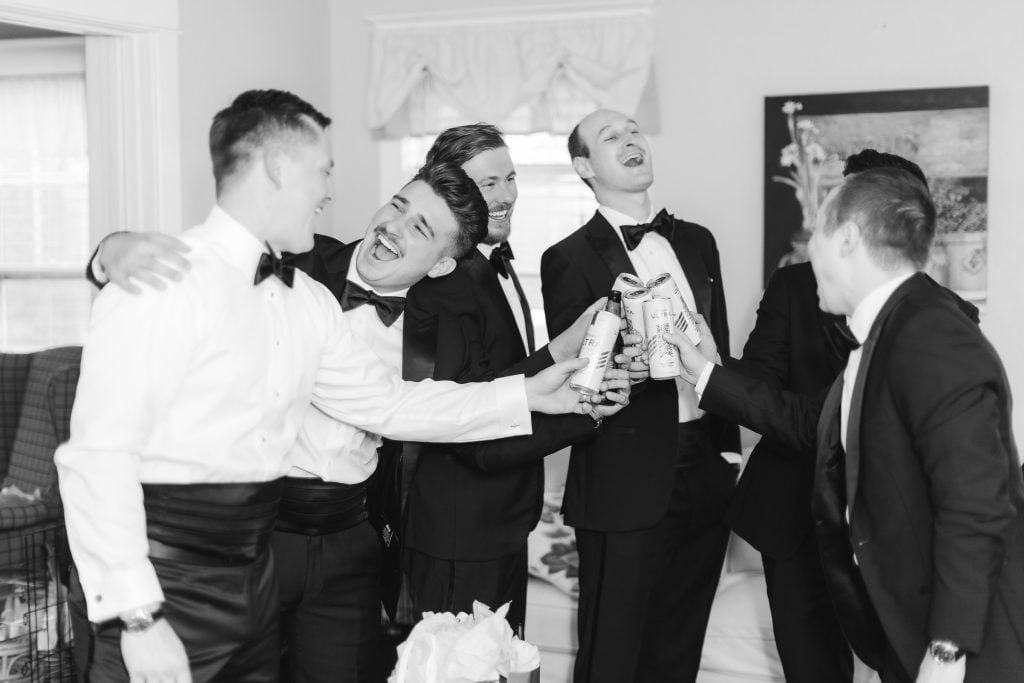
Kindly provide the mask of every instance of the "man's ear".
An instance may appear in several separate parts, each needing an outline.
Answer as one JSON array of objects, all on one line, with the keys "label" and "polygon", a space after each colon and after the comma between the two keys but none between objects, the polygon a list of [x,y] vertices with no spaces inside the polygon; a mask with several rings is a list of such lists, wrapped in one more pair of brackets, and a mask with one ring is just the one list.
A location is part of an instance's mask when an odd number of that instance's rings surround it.
[{"label": "man's ear", "polygon": [[839,246],[841,255],[845,257],[850,255],[856,250],[862,239],[862,233],[859,224],[853,221],[848,221],[838,228],[840,241]]},{"label": "man's ear", "polygon": [[572,164],[574,169],[580,177],[581,179],[588,180],[594,177],[594,172],[591,166],[589,159],[585,157],[577,156],[572,159]]},{"label": "man's ear", "polygon": [[287,156],[283,148],[279,145],[269,145],[264,149],[263,156],[263,164],[265,172],[273,185],[279,189],[283,186],[284,180],[284,167]]},{"label": "man's ear", "polygon": [[456,265],[456,260],[449,256],[444,256],[428,271],[427,276],[431,278],[436,278],[444,276],[452,272]]}]

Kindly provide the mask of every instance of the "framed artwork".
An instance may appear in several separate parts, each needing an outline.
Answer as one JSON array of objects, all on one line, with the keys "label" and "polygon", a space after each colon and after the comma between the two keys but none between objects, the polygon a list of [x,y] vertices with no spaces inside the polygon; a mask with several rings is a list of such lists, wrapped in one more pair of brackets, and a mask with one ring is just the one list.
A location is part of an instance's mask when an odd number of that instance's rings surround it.
[{"label": "framed artwork", "polygon": [[918,163],[927,177],[937,211],[936,238],[927,270],[933,277],[971,301],[984,302],[987,289],[987,204],[989,91],[988,86],[830,94],[773,96],[765,98],[764,281],[778,266],[807,260],[806,245],[818,208],[828,191],[841,181],[844,163],[847,156],[867,148],[899,155]]}]

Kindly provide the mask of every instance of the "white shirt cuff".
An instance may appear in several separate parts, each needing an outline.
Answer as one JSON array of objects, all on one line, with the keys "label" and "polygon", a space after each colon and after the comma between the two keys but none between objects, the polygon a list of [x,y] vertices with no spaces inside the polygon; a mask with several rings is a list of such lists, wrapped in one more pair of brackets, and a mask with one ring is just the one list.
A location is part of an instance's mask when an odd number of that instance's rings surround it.
[{"label": "white shirt cuff", "polygon": [[503,432],[499,438],[532,434],[532,420],[528,405],[525,383],[525,378],[522,374],[495,379],[491,384],[494,388],[497,408],[503,422],[500,428]]},{"label": "white shirt cuff", "polygon": [[711,374],[716,364],[708,361],[703,368],[694,388],[698,401],[698,406],[702,398],[702,395],[710,379]]},{"label": "white shirt cuff", "polygon": [[89,620],[94,623],[101,623],[117,617],[121,614],[143,606],[164,601],[164,595],[152,565],[148,559],[112,571],[100,581],[98,589],[91,591],[86,581],[82,582],[86,600]]}]

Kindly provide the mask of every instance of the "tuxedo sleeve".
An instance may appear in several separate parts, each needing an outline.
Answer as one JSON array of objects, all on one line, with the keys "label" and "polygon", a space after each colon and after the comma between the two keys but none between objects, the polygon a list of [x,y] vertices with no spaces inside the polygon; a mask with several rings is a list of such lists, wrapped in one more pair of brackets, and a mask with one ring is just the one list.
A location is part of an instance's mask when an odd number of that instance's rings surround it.
[{"label": "tuxedo sleeve", "polygon": [[970,320],[946,308],[923,309],[893,335],[889,383],[899,415],[909,432],[929,487],[933,521],[932,559],[933,573],[929,637],[951,639],[969,652],[978,653],[982,648],[989,611],[1004,561],[1004,533],[1016,515],[1009,497],[1009,426],[999,419],[1008,403],[1006,376],[995,352]]},{"label": "tuxedo sleeve", "polygon": [[554,337],[568,329],[576,320],[580,314],[598,298],[585,284],[586,279],[573,260],[569,258],[559,250],[549,249],[542,254],[541,265],[542,288],[547,326],[549,337]]},{"label": "tuxedo sleeve", "polygon": [[792,341],[790,337],[790,293],[784,276],[777,270],[770,278],[759,305],[755,324],[743,349],[742,359],[729,362],[730,367],[750,376],[766,381],[778,387],[786,387],[789,383],[790,373],[789,360]]},{"label": "tuxedo sleeve", "polygon": [[813,397],[778,388],[769,382],[749,376],[731,367],[728,361],[725,366],[716,366],[712,371],[701,398],[700,407],[720,417],[782,442],[793,449],[813,452],[816,447],[816,430],[825,392]]}]

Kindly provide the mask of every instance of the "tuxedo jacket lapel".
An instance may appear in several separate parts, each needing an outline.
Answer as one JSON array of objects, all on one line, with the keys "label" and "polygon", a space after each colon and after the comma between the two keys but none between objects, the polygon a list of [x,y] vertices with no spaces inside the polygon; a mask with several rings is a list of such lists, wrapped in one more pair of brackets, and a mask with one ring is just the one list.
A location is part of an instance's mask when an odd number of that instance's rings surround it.
[{"label": "tuxedo jacket lapel", "polygon": [[[488,260],[475,247],[471,254],[460,263],[459,267],[463,269],[484,294],[484,298],[492,302],[498,315],[502,316],[505,323],[513,332],[520,359],[526,356],[526,350],[513,313],[504,291],[498,280],[498,276]],[[529,317],[529,310],[524,305],[524,314]]]},{"label": "tuxedo jacket lapel", "polygon": [[587,225],[585,229],[585,238],[607,266],[613,279],[619,274],[624,272],[637,275],[622,242],[614,232],[614,229],[598,211]]},{"label": "tuxedo jacket lapel", "polygon": [[696,247],[686,238],[686,231],[680,228],[680,221],[673,219],[676,225],[670,241],[674,251],[686,277],[694,297],[699,313],[708,318],[710,314],[711,302],[711,279],[701,255]]}]

